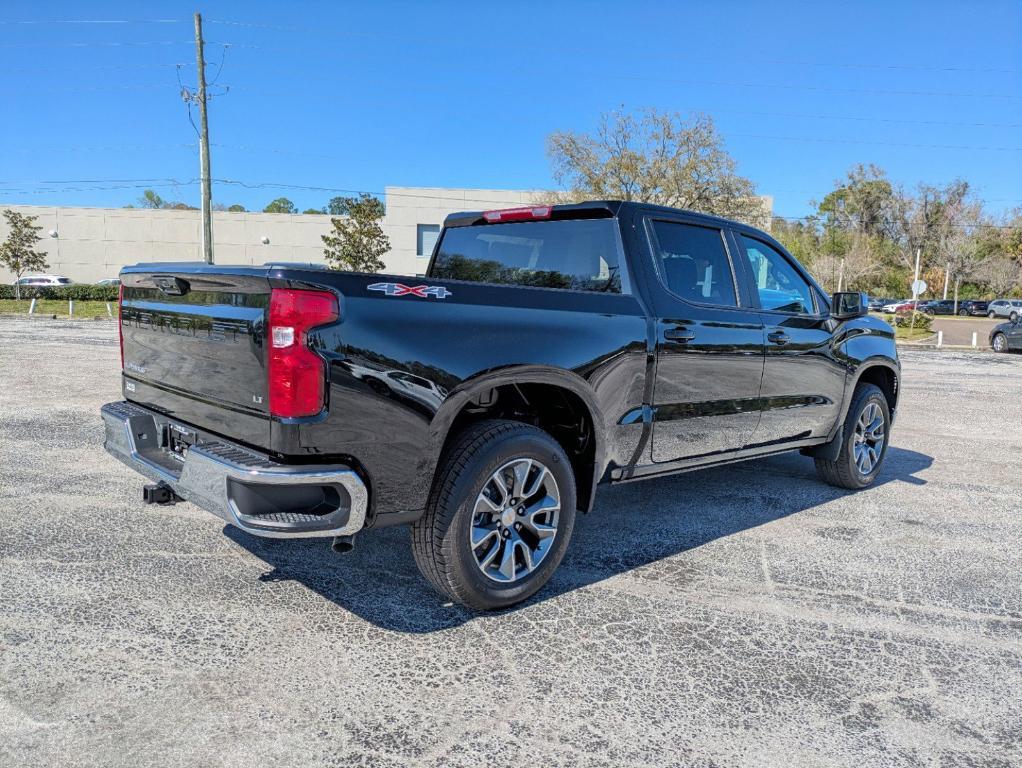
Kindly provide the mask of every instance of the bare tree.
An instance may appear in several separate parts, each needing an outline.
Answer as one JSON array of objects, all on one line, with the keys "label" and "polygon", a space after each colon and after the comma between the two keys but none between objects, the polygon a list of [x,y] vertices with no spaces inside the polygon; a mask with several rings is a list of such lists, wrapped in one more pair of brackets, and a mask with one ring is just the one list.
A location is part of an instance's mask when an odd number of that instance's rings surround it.
[{"label": "bare tree", "polygon": [[653,108],[636,113],[616,112],[602,115],[596,134],[557,132],[547,138],[547,148],[555,180],[567,190],[559,195],[560,200],[607,199],[631,200],[689,209],[746,221],[761,226],[768,225],[767,212],[751,181],[737,174],[735,161],[727,152],[711,118],[699,113],[687,119],[679,113],[661,113]]}]

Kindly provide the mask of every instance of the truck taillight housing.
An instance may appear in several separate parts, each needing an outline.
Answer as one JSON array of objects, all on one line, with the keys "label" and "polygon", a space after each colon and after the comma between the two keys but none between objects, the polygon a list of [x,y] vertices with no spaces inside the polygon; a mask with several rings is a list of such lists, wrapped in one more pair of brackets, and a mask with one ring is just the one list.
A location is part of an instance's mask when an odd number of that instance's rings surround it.
[{"label": "truck taillight housing", "polygon": [[122,282],[119,286],[118,297],[118,320],[119,340],[120,352],[121,370],[124,371],[124,350],[123,327],[123,312],[124,290],[124,286]]},{"label": "truck taillight housing", "polygon": [[271,293],[269,311],[268,397],[270,414],[277,417],[292,418],[317,415],[325,405],[326,364],[324,359],[308,346],[308,333],[310,329],[337,320],[339,315],[337,298],[334,294],[322,291],[273,288]]}]

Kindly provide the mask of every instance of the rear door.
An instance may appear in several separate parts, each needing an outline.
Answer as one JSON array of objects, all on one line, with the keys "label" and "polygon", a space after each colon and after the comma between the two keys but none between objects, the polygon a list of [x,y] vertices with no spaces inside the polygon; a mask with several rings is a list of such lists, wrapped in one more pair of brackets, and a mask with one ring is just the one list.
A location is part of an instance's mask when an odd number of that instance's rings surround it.
[{"label": "rear door", "polygon": [[838,416],[844,392],[846,370],[836,356],[834,346],[834,332],[838,325],[829,318],[829,305],[794,260],[773,244],[749,234],[736,231],[732,233],[736,250],[744,261],[752,295],[759,307],[759,316],[765,328],[766,352],[760,397],[763,411],[752,442],[757,445],[780,443],[828,435]]},{"label": "rear door", "polygon": [[653,395],[654,421],[652,440],[652,461],[666,462],[741,449],[750,441],[759,419],[758,398],[764,358],[763,320],[742,296],[723,230],[694,220],[660,216],[647,218],[645,226],[653,254],[657,281],[651,291],[657,338],[657,364]]}]

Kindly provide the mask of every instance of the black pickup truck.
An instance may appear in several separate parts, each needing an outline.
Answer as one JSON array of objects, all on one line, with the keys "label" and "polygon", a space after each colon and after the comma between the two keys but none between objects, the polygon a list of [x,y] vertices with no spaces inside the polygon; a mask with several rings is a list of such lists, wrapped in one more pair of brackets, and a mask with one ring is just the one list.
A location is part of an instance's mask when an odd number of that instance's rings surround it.
[{"label": "black pickup truck", "polygon": [[866,314],[865,297],[855,292],[828,296],[772,237],[746,225],[685,211],[628,202],[602,201],[449,215],[424,278],[347,273],[300,265],[140,264],[123,270],[120,307],[123,401],[103,406],[107,450],[150,480],[144,499],[159,503],[190,500],[253,536],[333,538],[335,550],[351,549],[356,532],[410,523],[413,555],[425,578],[443,594],[474,608],[500,608],[528,598],[547,581],[566,553],[576,514],[592,509],[598,484],[636,480],[796,450],[813,457],[824,481],[855,490],[873,483],[884,459],[899,393],[900,368],[891,327]]}]

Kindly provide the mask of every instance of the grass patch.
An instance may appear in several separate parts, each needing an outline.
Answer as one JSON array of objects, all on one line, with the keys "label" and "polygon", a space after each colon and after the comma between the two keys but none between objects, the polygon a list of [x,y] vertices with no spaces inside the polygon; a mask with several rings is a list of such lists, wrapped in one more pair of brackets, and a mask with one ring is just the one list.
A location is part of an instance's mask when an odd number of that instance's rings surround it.
[{"label": "grass patch", "polygon": [[[109,317],[106,302],[100,301],[74,301],[74,316],[78,318]],[[56,315],[60,317],[69,317],[69,305],[67,300],[37,300],[35,313],[42,315]],[[0,303],[0,314],[15,314],[28,315],[31,300],[2,299]],[[115,318],[117,313],[116,302],[112,302],[111,307]]]},{"label": "grass patch", "polygon": [[896,327],[895,330],[896,339],[907,341],[916,341],[935,336],[934,331],[918,328],[913,329],[907,326],[905,327]]}]

